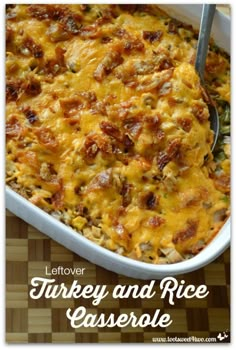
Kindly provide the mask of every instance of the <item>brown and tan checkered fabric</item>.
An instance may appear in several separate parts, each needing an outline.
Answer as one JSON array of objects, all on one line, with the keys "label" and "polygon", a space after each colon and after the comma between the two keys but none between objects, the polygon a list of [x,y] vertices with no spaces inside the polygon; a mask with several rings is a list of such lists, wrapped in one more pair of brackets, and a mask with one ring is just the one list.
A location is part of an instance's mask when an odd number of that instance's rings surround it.
[{"label": "brown and tan checkered fabric", "polygon": [[[92,306],[92,299],[47,299],[43,298],[36,300],[30,299],[29,294],[31,278],[37,276],[45,277],[45,265],[49,268],[60,266],[67,267],[86,267],[86,274],[81,277],[75,276],[81,285],[92,284],[105,284],[110,292],[116,284],[147,284],[147,281],[136,280],[112,273],[83,259],[61,246],[20,219],[8,212],[6,219],[6,260],[6,342],[11,343],[143,343],[151,343],[153,337],[186,337],[190,336],[203,337],[214,337],[225,331],[229,336],[230,324],[229,292],[230,280],[230,261],[229,250],[211,264],[197,271],[177,277],[178,280],[184,279],[186,283],[195,285],[206,284],[210,292],[205,299],[184,299],[176,300],[174,306],[170,306],[169,301],[160,299],[159,282],[157,281],[155,287],[157,294],[155,298],[149,299],[121,299],[116,300],[111,297],[111,293],[97,306]],[[65,314],[68,307],[73,309],[81,305],[85,306],[88,312],[98,315],[103,312],[108,316],[111,312],[118,316],[121,313],[133,311],[137,316],[147,312],[152,316],[157,308],[171,315],[173,322],[167,329],[147,327],[143,328],[85,328],[73,329]],[[74,275],[67,276],[55,276],[57,284],[63,282],[69,286],[74,281]]]}]

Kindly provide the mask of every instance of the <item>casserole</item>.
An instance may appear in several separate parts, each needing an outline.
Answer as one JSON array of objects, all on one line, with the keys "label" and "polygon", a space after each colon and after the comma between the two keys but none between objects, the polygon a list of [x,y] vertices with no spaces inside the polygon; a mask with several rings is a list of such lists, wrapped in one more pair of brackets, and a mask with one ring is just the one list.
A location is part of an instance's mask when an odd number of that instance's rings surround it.
[{"label": "casserole", "polygon": [[[50,182],[50,186],[54,188],[55,195],[53,195],[53,200],[48,202],[54,204],[60,202],[61,198],[59,194],[60,194],[60,183],[55,181],[55,173],[57,172],[57,168],[56,170],[52,167],[53,169],[51,173],[51,166],[50,164],[50,169],[46,166],[48,165],[43,162],[41,167],[40,170],[40,176],[41,178],[45,178],[50,177],[50,180],[47,182]],[[93,178],[93,179],[89,184],[87,187],[87,193],[88,193],[93,192],[92,194],[101,188],[104,189],[108,189],[106,188],[110,186],[110,181],[111,173],[109,168],[106,172],[102,172],[97,175],[98,177]],[[179,249],[181,248],[183,240],[184,242],[186,236],[190,236],[192,237],[194,235],[198,225],[196,219],[193,220],[191,220],[187,221],[187,229],[183,230],[183,228],[179,228],[178,232],[177,233],[172,240],[172,243],[177,243],[175,244],[179,245]],[[138,204],[140,209],[143,209],[138,211],[137,212],[136,217],[140,216],[142,215],[142,211],[146,213],[146,209],[149,210],[153,209],[153,204],[154,206],[158,205],[156,198],[157,197],[153,194],[152,190],[150,191],[148,186],[148,190],[144,195],[145,198],[141,197],[141,201],[140,199],[141,204]],[[34,41],[33,41],[26,37],[23,41],[23,48],[24,50],[23,55],[28,55],[28,51],[29,52],[34,55],[35,58],[40,58],[43,54],[40,45],[35,44]],[[106,63],[104,60],[99,64],[94,72],[94,78],[99,82],[103,80],[104,76],[108,75],[109,74],[111,69],[109,64],[109,67],[107,67],[107,61],[110,62],[111,57],[109,56],[110,57],[106,57]],[[120,130],[119,130],[110,124],[106,121],[102,121],[100,124],[100,128],[103,132],[117,140],[121,143],[120,138],[121,140],[121,135]],[[48,129],[46,130],[41,128],[40,130],[40,134],[37,132],[36,134],[38,138],[39,143],[46,145],[50,150],[51,147],[51,150],[55,150],[56,146],[57,146],[55,141],[54,143],[54,138],[52,143],[51,143],[47,140],[50,139],[50,133]],[[121,254],[123,253],[123,250],[127,250],[126,243],[125,241],[127,240],[126,236],[126,232],[124,232],[123,225],[118,222],[117,221],[116,228],[117,232],[119,229],[118,236],[125,236],[125,238],[122,238],[123,241],[121,246],[118,245],[117,251]],[[72,113],[74,108],[78,108],[78,102],[76,106],[75,105],[75,100],[72,101],[72,99],[69,101],[60,99],[60,106],[63,108],[61,109],[65,108],[65,112],[69,114],[69,118],[75,116],[70,114],[72,108]],[[181,133],[178,138],[172,139],[170,141],[168,145],[168,150],[170,147],[170,153],[172,154],[173,152],[173,157],[168,154],[167,155],[171,158],[168,161],[177,156],[176,150],[176,146],[179,150],[180,140],[179,140]],[[80,216],[76,217],[72,220],[73,226],[79,230],[82,230],[86,222],[86,220],[82,215],[78,215]],[[27,107],[23,106],[21,110],[26,117],[32,125],[35,121],[36,116],[35,115],[34,111],[31,110]],[[190,152],[188,161],[189,162],[193,161],[190,159],[196,160],[199,152],[205,152],[203,153],[202,153],[200,158],[204,157],[203,156],[208,154],[209,150],[210,144],[208,144],[208,151],[204,147],[206,146],[201,146],[199,149],[198,153],[191,153]],[[158,227],[160,225],[164,222],[165,222],[162,216],[158,216],[158,223],[157,221],[157,217],[152,217],[148,211],[148,222],[152,222],[152,227],[154,227],[154,220],[155,222],[155,227]],[[137,81],[137,90],[139,89],[140,91],[144,92],[144,93],[148,91],[147,86],[149,86],[149,82],[147,82],[144,77],[144,79],[140,79],[141,82]],[[173,74],[172,68],[168,70],[168,74],[170,73],[169,72],[174,75],[178,75],[180,70],[184,75],[187,72],[191,77],[190,67],[186,66],[182,66],[177,72],[177,68],[175,69]],[[157,161],[160,169],[161,171],[168,162],[166,164],[166,157],[161,150],[160,155],[160,156]],[[132,143],[133,141],[130,137],[130,133],[125,133],[123,137],[123,133],[122,136],[122,142],[125,140],[127,148],[132,147]],[[145,246],[149,245],[149,239],[148,241],[146,235],[150,235],[150,229],[149,232],[147,227],[143,227],[143,231],[145,231],[145,234],[144,241],[140,241],[138,235],[138,243],[140,248],[140,242]],[[115,56],[114,61],[112,64],[112,70],[118,66],[123,62],[119,55],[114,53]],[[137,250],[135,245],[135,248],[131,250],[131,254],[127,256],[129,256],[133,257],[132,254],[136,254],[134,258],[139,258],[144,259],[142,255],[141,249]],[[50,31],[50,37],[53,42],[57,41],[55,42],[61,41],[61,37],[59,38],[55,35],[59,33],[55,33],[55,28],[53,27]],[[152,36],[153,32],[147,32],[147,31],[143,33],[144,37],[144,39],[151,42],[156,40],[156,36],[154,37]],[[143,261],[147,261],[154,260],[155,263],[159,263],[161,261],[161,257],[159,256],[153,256],[152,253],[149,253],[148,259]],[[92,158],[95,158],[97,154],[97,146],[100,150],[102,147],[101,145],[100,147],[101,141],[99,145],[96,137],[95,144],[93,140],[93,144],[91,144],[91,148],[94,152],[94,145],[96,148],[95,152]],[[31,157],[33,152],[29,152],[31,153],[27,155],[27,166],[31,163],[34,162],[36,167],[38,166],[36,164],[37,160],[36,158],[29,159],[29,155]],[[128,41],[132,48],[132,44],[135,48],[135,50],[140,50],[144,47],[139,46],[137,41],[133,40],[133,43],[131,39],[131,45]],[[9,85],[8,91],[10,91],[10,101],[15,98],[15,93],[14,91],[12,92],[13,89],[11,83]],[[44,19],[45,13],[41,11],[42,10],[37,8],[35,12],[37,16],[43,17],[39,19]],[[23,171],[23,177],[26,177],[28,182],[31,182],[32,178],[27,177],[27,169],[29,168],[25,167],[22,167]],[[111,241],[111,242],[106,245],[107,248],[110,244],[111,249],[116,250],[113,248],[114,244],[114,240],[110,239],[108,234],[108,239],[105,241]],[[38,203],[38,193],[36,193],[36,195],[32,197],[31,201],[34,203],[39,204],[40,204],[40,202]],[[99,198],[96,197],[96,195],[92,195],[89,199],[90,203],[91,201],[95,201],[95,203],[98,203]],[[36,81],[32,81],[33,88],[33,92],[34,94],[36,89],[37,90],[38,85]],[[191,85],[190,90],[194,92],[194,97],[198,96],[198,90],[194,91],[195,86]],[[51,66],[52,60],[50,60],[46,62],[46,68],[41,68],[47,70]],[[61,64],[62,62],[62,51],[58,47],[57,51],[59,58],[60,56]],[[208,189],[207,192],[204,189],[201,194],[204,198],[208,197]],[[132,132],[133,126],[129,123],[126,129],[126,130],[130,131],[131,130]],[[223,201],[219,210],[224,210],[226,206],[225,207]],[[158,268],[162,269],[162,266],[157,266],[153,264],[151,266],[155,267],[158,271]],[[104,251],[100,254],[103,255],[104,253],[106,256],[110,256],[110,252],[109,254],[106,250],[106,254]],[[73,70],[77,71],[77,69],[74,65],[74,63],[72,59],[71,64],[73,63]],[[122,77],[123,72],[119,72],[119,69],[117,73],[118,74],[118,78],[120,78],[119,73]],[[134,84],[135,82],[128,80],[128,84],[131,86],[130,84]],[[201,134],[201,137],[205,137],[208,138],[210,137],[207,133],[206,136],[202,136],[206,134]],[[22,202],[22,206],[27,206],[28,208],[28,204],[24,203],[24,199]],[[195,80],[195,76],[193,75],[192,74],[192,79],[193,85]],[[126,42],[125,45],[125,51],[127,47],[129,51],[130,46],[128,47]],[[196,251],[196,244],[198,244],[198,242],[194,242],[194,248]],[[159,83],[160,76],[158,75],[157,75],[157,80],[159,85]],[[76,53],[76,48],[74,45],[73,48],[72,57],[74,50]],[[63,69],[64,65],[62,64],[61,65],[58,69]],[[109,208],[109,202],[105,202],[107,203],[107,211]],[[207,130],[207,127],[205,128],[206,127],[202,128],[204,132]],[[148,117],[148,121],[152,118],[152,123],[154,118],[150,117]],[[128,216],[128,222],[129,220],[131,224],[133,220],[131,220]],[[83,241],[83,237],[78,237],[78,239]],[[169,246],[164,244],[164,248],[169,248]],[[181,265],[185,263],[187,261],[182,261],[184,262],[178,263]],[[69,234],[62,237],[67,239]],[[159,30],[158,35],[158,37],[162,35]],[[91,140],[87,138],[87,142],[91,143]],[[141,146],[140,151],[142,155],[143,150]],[[91,160],[90,154],[89,152],[89,164]],[[123,257],[117,257],[117,259],[121,259],[122,262]],[[120,79],[126,79],[127,77],[123,75],[124,76]],[[105,193],[103,190],[104,199],[106,199]],[[124,248],[121,252],[120,252],[119,248],[123,248],[124,245]],[[72,118],[75,125],[77,121]],[[204,210],[202,210],[200,215],[204,214]],[[168,262],[172,262],[179,261],[178,260],[173,260]],[[70,29],[71,27],[71,20],[66,24],[70,23]],[[151,84],[156,83],[152,79]],[[155,124],[151,124],[153,128],[155,128]],[[19,156],[23,159],[24,155],[25,154]],[[44,203],[46,203],[47,201],[47,194],[46,197],[46,202],[44,199]],[[123,191],[123,184],[121,187],[121,191]],[[9,191],[8,190],[8,195],[13,192]],[[32,5],[33,11],[35,11],[34,5],[33,7]],[[126,178],[130,175],[126,173]],[[172,84],[176,83],[173,79]],[[99,254],[97,249],[99,249],[96,247],[97,254]],[[196,144],[201,141],[193,141],[197,143]],[[119,178],[118,181],[116,178],[116,183],[119,182]],[[210,205],[207,209],[211,208],[211,203]],[[98,233],[96,229],[95,231],[96,235]],[[204,253],[208,247],[203,250]],[[188,261],[191,261],[196,258],[193,258]],[[56,32],[58,32],[58,28],[56,28]],[[43,135],[45,136],[42,136],[42,131],[44,131]],[[100,193],[99,192],[98,197],[102,194]],[[77,29],[73,27],[72,28],[73,30]],[[156,78],[156,74],[155,72],[154,77]],[[53,116],[50,116],[51,119],[53,119]],[[47,221],[49,219],[46,215],[45,218],[47,217]],[[64,222],[66,222],[66,219],[63,219]],[[220,236],[220,232],[217,236],[218,237]],[[202,251],[199,255],[200,256],[202,255]],[[98,263],[101,264],[101,263],[98,259]],[[163,269],[167,268],[167,266],[166,265]],[[167,61],[165,61],[165,66],[167,63]],[[203,124],[205,122],[203,117]],[[15,124],[15,119],[13,120],[14,124]],[[168,120],[167,121],[167,125],[169,125]],[[12,131],[10,127],[10,129],[10,134]],[[97,204],[96,209],[98,209],[98,205]],[[156,246],[155,251],[158,250]],[[171,268],[174,267],[172,263]],[[188,269],[186,266],[186,273]],[[128,226],[129,222],[125,225]],[[164,88],[168,90],[168,87]],[[189,180],[189,177],[187,177],[187,180]],[[95,178],[98,181],[94,181]],[[43,188],[41,192],[46,193],[44,192],[46,191],[43,192]],[[192,202],[192,199],[190,199],[190,202]],[[144,207],[148,205],[148,208]],[[83,229],[83,232],[85,232],[85,229]],[[77,233],[76,236],[80,236]],[[116,258],[114,258],[114,261],[116,261]],[[107,268],[111,268],[108,265]],[[124,140],[124,136],[127,138],[125,139]],[[173,146],[174,148],[174,154],[173,151]],[[114,203],[115,203],[115,198],[113,202]],[[15,117],[16,116],[12,116],[12,118]],[[131,173],[131,178],[133,176]],[[138,197],[138,202],[139,200],[139,195]],[[180,258],[179,260],[180,260],[184,260]],[[36,118],[36,123],[37,123],[37,119]],[[91,135],[88,136],[91,138]],[[164,165],[163,162],[163,158],[164,160]],[[98,238],[99,238],[100,241],[100,235]],[[198,101],[202,103],[200,100]],[[204,106],[200,108],[204,108]],[[68,110],[68,106],[70,107]],[[158,124],[158,120],[157,122],[156,124]],[[200,131],[200,127],[199,125],[199,129]],[[178,145],[177,143],[176,141],[178,141]],[[146,165],[144,164],[144,166],[148,166]],[[41,184],[40,182],[40,186],[41,188]],[[145,202],[144,204],[141,202]],[[198,236],[198,240],[199,242],[199,238]],[[117,265],[118,267],[118,263],[117,261]],[[177,272],[173,272],[174,274]],[[11,31],[10,34],[8,35],[11,35]],[[189,86],[189,83],[185,83],[188,84]],[[77,252],[80,252],[80,248],[79,251]],[[83,254],[80,255],[84,256]],[[119,271],[115,270],[116,272]],[[62,35],[61,32],[60,35]],[[161,200],[164,201],[164,199]],[[226,227],[228,227],[227,224]],[[180,256],[179,253],[178,256]],[[130,259],[127,260],[130,261]],[[55,69],[55,64],[54,67]],[[157,86],[156,84],[155,87]],[[67,115],[66,118],[68,117]],[[184,127],[185,129],[185,124]],[[191,141],[192,143],[192,138]],[[207,142],[206,145],[207,147]],[[66,158],[66,153],[65,156]],[[217,196],[219,195],[218,193]],[[131,265],[133,264],[132,262]],[[157,275],[158,277],[158,272]]]}]

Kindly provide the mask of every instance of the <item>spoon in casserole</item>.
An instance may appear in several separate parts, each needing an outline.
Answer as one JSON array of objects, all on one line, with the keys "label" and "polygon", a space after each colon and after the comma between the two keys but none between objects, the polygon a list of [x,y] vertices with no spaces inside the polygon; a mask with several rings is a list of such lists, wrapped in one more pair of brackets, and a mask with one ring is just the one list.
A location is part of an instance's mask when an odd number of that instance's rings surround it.
[{"label": "spoon in casserole", "polygon": [[[202,12],[200,28],[198,41],[196,59],[195,64],[195,68],[199,75],[202,87],[205,87],[204,74],[209,42],[212,24],[215,12],[216,5],[204,4]],[[210,115],[210,124],[211,128],[214,132],[214,139],[211,148],[212,152],[214,150],[219,134],[219,128],[220,126],[218,113],[216,107],[212,104],[208,103],[208,107]]]}]

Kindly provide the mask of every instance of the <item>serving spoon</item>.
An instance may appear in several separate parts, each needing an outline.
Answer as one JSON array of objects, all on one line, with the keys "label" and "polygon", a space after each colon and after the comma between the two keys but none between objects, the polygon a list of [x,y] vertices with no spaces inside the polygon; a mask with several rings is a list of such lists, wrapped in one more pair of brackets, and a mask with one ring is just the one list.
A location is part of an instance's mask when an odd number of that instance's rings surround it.
[{"label": "serving spoon", "polygon": [[[212,24],[215,12],[216,5],[204,4],[203,6],[199,33],[197,49],[195,65],[195,68],[199,75],[202,86],[205,86],[204,74],[209,42]],[[216,145],[219,134],[219,128],[220,126],[218,113],[216,107],[212,104],[208,103],[208,107],[210,115],[210,124],[211,128],[214,132],[214,139],[211,148],[212,152]]]}]

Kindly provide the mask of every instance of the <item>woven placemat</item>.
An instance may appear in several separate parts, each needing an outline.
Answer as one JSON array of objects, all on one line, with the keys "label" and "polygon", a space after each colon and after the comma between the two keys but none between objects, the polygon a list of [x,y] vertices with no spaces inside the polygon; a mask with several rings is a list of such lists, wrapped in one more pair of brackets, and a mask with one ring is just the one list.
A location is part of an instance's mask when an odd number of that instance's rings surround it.
[{"label": "woven placemat", "polygon": [[[72,268],[77,267],[86,268],[86,273],[78,279],[80,284],[107,285],[107,290],[111,292],[117,284],[129,285],[138,284],[142,287],[147,281],[133,279],[108,271],[85,260],[68,250],[9,212],[7,212],[6,223],[6,339],[7,343],[108,343],[112,342],[119,343],[148,343],[153,342],[153,338],[162,337],[198,337],[202,338],[215,337],[224,331],[228,335],[227,342],[230,338],[230,301],[229,297],[230,275],[230,256],[228,250],[212,263],[197,271],[176,277],[178,281],[185,280],[187,284],[199,285],[206,284],[209,291],[208,296],[202,299],[183,299],[176,300],[175,305],[171,306],[167,300],[158,298],[150,299],[113,299],[110,294],[97,306],[92,306],[92,299],[49,299],[41,298],[35,301],[29,297],[31,279],[36,276],[45,277],[45,266],[49,269],[59,266]],[[146,313],[153,315],[156,309],[160,309],[162,313],[169,313],[173,319],[173,323],[165,329],[157,327],[134,328],[130,327],[121,328],[117,327],[109,328],[83,328],[76,329],[72,328],[66,316],[66,311],[69,307],[73,309],[82,305],[87,308],[87,312],[99,315],[104,312],[107,317],[113,312],[117,317],[120,313],[128,313],[133,311],[137,316]],[[69,286],[77,276],[69,275],[67,276],[55,276],[57,285],[63,282]],[[160,281],[156,281],[154,289],[160,294],[159,288]]]}]

